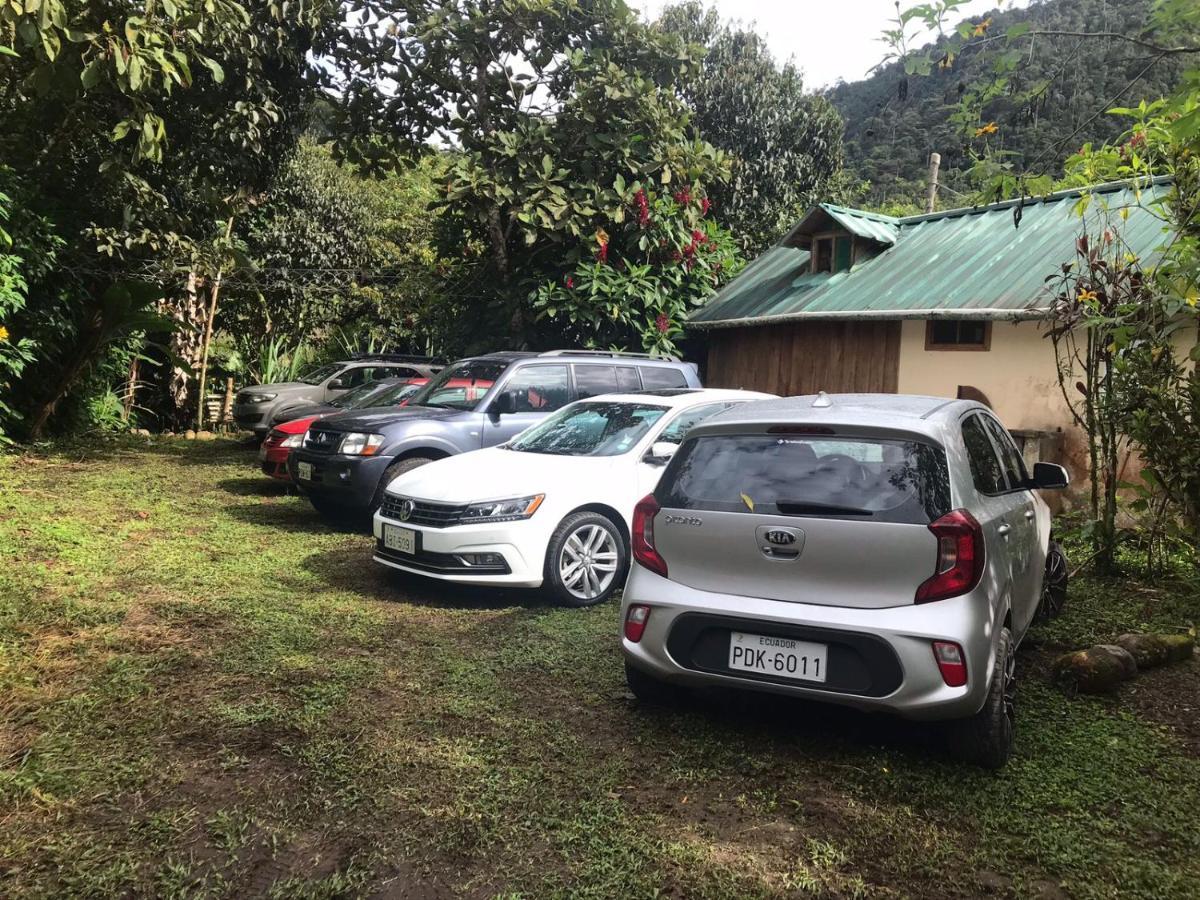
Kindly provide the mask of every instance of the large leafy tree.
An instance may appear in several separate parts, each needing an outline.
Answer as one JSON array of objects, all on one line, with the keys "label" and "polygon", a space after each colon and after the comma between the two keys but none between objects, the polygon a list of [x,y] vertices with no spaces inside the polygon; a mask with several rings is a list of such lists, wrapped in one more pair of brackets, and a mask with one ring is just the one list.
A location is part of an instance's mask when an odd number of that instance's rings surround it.
[{"label": "large leafy tree", "polygon": [[[332,94],[340,97],[344,130],[366,138],[342,147],[348,158],[365,165],[384,165],[427,150],[431,142],[452,146],[456,151],[444,198],[448,217],[459,225],[463,253],[479,247],[480,294],[498,299],[484,310],[484,330],[507,332],[518,345],[552,340],[562,333],[551,316],[538,325],[532,299],[538,285],[591,245],[596,231],[625,221],[635,211],[629,186],[637,180],[668,187],[685,186],[698,196],[727,173],[723,155],[691,134],[688,112],[672,87],[696,63],[681,41],[645,27],[621,0],[509,0],[503,3],[456,0],[388,0],[351,3],[346,25],[325,53],[335,63],[326,70]],[[641,328],[624,332],[620,340],[635,340]]]},{"label": "large leafy tree", "polygon": [[[233,0],[160,0],[100,3],[39,0],[0,6],[0,118],[6,121],[0,144],[14,205],[14,241],[22,247],[24,219],[48,220],[61,239],[57,268],[30,282],[29,301],[16,326],[41,337],[41,359],[27,371],[29,432],[37,437],[61,401],[115,339],[131,332],[110,319],[127,313],[141,328],[165,326],[113,297],[143,297],[134,282],[151,283],[186,333],[195,334],[215,300],[213,271],[221,268],[229,246],[230,219],[263,183],[300,125],[290,114],[302,106],[307,53],[322,22],[333,12],[332,4],[263,4],[248,8]],[[108,321],[97,331],[98,316]]]},{"label": "large leafy tree", "polygon": [[683,71],[680,85],[684,99],[693,113],[692,123],[706,139],[731,157],[731,179],[711,186],[708,192],[718,214],[748,250],[759,251],[779,237],[806,206],[825,199],[842,164],[842,118],[826,98],[805,90],[801,73],[790,60],[781,65],[775,61],[760,34],[721,21],[716,11],[695,0],[666,7],[658,23],[661,29],[705,50],[701,65]]}]

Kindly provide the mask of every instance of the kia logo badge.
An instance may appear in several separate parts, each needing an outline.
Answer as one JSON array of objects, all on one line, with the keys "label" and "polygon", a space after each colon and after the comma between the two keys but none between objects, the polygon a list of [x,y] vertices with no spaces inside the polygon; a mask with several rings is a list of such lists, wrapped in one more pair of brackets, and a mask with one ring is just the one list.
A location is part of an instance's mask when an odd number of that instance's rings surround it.
[{"label": "kia logo badge", "polygon": [[796,541],[796,535],[786,530],[779,529],[775,529],[766,532],[764,536],[767,541],[772,544],[782,546],[788,546],[793,545]]},{"label": "kia logo badge", "polygon": [[408,521],[413,513],[415,505],[411,499],[406,499],[401,502],[399,510],[399,519],[402,521]]}]

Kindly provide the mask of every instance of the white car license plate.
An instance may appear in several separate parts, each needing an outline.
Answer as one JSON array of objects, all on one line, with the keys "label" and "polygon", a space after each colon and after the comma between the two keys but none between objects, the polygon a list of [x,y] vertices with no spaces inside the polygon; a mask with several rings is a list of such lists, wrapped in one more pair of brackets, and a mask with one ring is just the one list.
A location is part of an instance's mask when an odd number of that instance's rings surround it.
[{"label": "white car license plate", "polygon": [[783,637],[768,636],[744,633],[733,631],[730,636],[729,668],[744,671],[803,681],[825,682],[827,675],[827,645]]},{"label": "white car license plate", "polygon": [[412,555],[416,553],[415,542],[416,534],[413,530],[385,524],[383,535],[384,546],[388,549]]},{"label": "white car license plate", "polygon": [[304,462],[297,462],[297,475],[300,480],[312,480],[313,472],[313,468],[312,464]]}]

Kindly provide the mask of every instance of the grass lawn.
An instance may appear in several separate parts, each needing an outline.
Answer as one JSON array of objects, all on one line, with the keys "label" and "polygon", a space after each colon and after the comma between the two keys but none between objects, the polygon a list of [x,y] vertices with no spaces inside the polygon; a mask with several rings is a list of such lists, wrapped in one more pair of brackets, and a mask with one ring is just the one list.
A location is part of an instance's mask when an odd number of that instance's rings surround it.
[{"label": "grass lawn", "polygon": [[502,896],[1167,897],[1200,896],[1200,662],[1144,674],[1113,699],[1067,698],[1047,683],[1049,647],[1109,638],[1148,619],[1179,626],[1199,613],[1194,586],[1079,583],[1063,619],[1035,633],[1022,661],[1017,757],[995,776],[944,758],[931,729],[816,706],[754,697],[704,696],[671,713],[640,708],[626,697],[617,642],[618,604],[582,611],[550,608],[538,596],[448,589],[385,571],[370,561],[370,537],[324,526],[305,503],[266,481],[244,445],[159,440],[0,458],[0,896]]}]

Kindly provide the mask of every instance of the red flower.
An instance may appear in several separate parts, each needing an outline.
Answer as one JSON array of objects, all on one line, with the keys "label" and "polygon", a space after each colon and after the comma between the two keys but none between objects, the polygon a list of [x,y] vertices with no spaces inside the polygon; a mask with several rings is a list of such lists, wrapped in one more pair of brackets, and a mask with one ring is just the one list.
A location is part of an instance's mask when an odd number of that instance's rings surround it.
[{"label": "red flower", "polygon": [[706,197],[701,199],[701,212],[702,216],[707,214],[711,207],[711,201]]},{"label": "red flower", "polygon": [[655,323],[657,328],[660,333],[668,333],[670,326],[670,321],[668,317],[665,313],[660,313],[656,318]]},{"label": "red flower", "polygon": [[565,276],[565,284],[568,289],[573,289],[575,285],[573,277],[570,275]]},{"label": "red flower", "polygon": [[679,191],[672,195],[677,203],[684,206],[690,204],[691,200],[690,188],[686,186]]},{"label": "red flower", "polygon": [[604,243],[600,245],[596,255],[597,260],[602,263],[606,263],[608,256],[608,243]]},{"label": "red flower", "polygon": [[648,224],[650,219],[648,207],[648,200],[644,190],[638,190],[634,196],[635,202],[637,206],[639,214],[639,226],[644,227]]},{"label": "red flower", "polygon": [[699,230],[693,230],[691,235],[693,244],[704,244],[708,242],[708,238],[706,234]]}]

